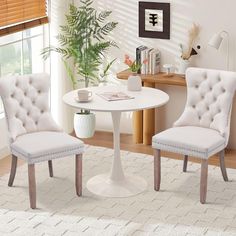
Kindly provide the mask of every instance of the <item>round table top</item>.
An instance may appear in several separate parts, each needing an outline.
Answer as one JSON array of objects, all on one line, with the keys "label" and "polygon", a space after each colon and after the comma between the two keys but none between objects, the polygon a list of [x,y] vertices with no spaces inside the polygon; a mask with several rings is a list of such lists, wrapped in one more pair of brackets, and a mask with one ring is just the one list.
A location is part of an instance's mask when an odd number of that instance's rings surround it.
[{"label": "round table top", "polygon": [[[78,90],[74,90],[68,93],[63,96],[63,101],[70,106],[75,108],[94,111],[109,112],[119,111],[120,112],[130,111],[134,111],[153,108],[161,106],[167,103],[169,99],[168,94],[160,90],[146,87],[142,87],[142,91],[128,91],[126,86],[120,85],[119,86],[109,85],[110,86],[89,87],[85,89],[93,93],[92,101],[86,102],[80,102],[76,101],[77,93]],[[114,101],[108,101],[97,94],[104,92],[122,92],[130,96],[134,97],[133,99]]]}]

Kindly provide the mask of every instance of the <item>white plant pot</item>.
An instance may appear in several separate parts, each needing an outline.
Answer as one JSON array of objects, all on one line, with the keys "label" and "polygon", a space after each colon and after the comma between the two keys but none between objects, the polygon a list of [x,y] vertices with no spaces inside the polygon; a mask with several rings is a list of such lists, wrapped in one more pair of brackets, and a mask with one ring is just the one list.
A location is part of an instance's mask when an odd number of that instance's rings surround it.
[{"label": "white plant pot", "polygon": [[80,138],[89,138],[93,136],[95,131],[95,127],[96,119],[95,114],[92,113],[88,114],[84,114],[76,113],[74,116],[74,129],[77,137]]},{"label": "white plant pot", "polygon": [[190,61],[189,60],[185,60],[181,59],[180,58],[179,63],[177,70],[177,73],[181,75],[185,75],[185,73],[187,69],[190,65]]},{"label": "white plant pot", "polygon": [[127,89],[130,91],[140,91],[142,88],[142,81],[140,76],[138,75],[130,75],[128,78],[127,85]]}]

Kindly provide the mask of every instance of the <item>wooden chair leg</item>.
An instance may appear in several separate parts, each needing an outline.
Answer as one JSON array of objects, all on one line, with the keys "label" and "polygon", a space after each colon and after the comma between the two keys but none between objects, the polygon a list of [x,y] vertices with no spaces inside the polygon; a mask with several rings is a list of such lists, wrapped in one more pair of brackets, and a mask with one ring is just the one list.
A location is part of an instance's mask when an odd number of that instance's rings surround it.
[{"label": "wooden chair leg", "polygon": [[161,174],[161,150],[157,149],[154,149],[154,190],[158,191],[160,190]]},{"label": "wooden chair leg", "polygon": [[75,182],[76,192],[78,196],[81,196],[82,194],[82,154],[77,154],[75,160]]},{"label": "wooden chair leg", "polygon": [[8,183],[8,185],[10,188],[13,184],[15,177],[17,165],[17,157],[14,155],[12,155],[11,169]]},{"label": "wooden chair leg", "polygon": [[52,160],[50,160],[48,161],[49,175],[51,177],[53,177],[53,169]]},{"label": "wooden chair leg", "polygon": [[208,170],[208,160],[204,159],[202,159],[201,164],[201,171],[200,188],[200,201],[203,205],[206,201],[207,190],[207,186]]},{"label": "wooden chair leg", "polygon": [[186,172],[187,170],[188,159],[188,155],[184,155],[184,159],[183,168],[183,172]]},{"label": "wooden chair leg", "polygon": [[29,189],[30,206],[33,209],[37,208],[36,207],[36,189],[35,172],[35,165],[33,164],[28,164],[28,173]]},{"label": "wooden chair leg", "polygon": [[227,170],[226,172],[225,161],[224,159],[225,153],[223,149],[219,154],[220,164],[220,166],[222,174],[224,181],[228,181]]}]

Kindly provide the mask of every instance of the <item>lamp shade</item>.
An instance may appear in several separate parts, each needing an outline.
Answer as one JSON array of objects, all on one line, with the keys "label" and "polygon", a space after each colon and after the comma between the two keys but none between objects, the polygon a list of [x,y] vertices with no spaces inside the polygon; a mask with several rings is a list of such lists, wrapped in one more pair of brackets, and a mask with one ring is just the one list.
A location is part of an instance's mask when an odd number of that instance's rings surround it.
[{"label": "lamp shade", "polygon": [[222,42],[223,38],[221,35],[221,33],[216,33],[218,34],[214,34],[210,40],[209,39],[208,45],[217,49],[218,50]]}]

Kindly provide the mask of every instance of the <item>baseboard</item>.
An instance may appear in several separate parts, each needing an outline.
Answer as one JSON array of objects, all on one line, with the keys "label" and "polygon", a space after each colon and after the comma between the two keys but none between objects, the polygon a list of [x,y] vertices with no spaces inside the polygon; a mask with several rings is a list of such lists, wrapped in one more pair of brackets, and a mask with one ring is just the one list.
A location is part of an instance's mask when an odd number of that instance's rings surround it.
[{"label": "baseboard", "polygon": [[0,149],[0,159],[2,159],[7,156],[10,155],[10,151],[8,147],[2,147],[4,148]]}]

